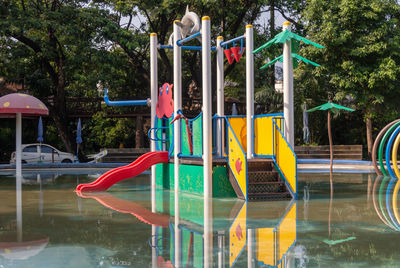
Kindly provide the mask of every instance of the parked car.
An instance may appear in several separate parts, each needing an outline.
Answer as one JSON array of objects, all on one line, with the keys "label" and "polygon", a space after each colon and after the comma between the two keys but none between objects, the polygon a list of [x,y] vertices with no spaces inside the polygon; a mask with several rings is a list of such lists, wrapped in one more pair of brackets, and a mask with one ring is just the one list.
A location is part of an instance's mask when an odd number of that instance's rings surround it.
[{"label": "parked car", "polygon": [[[76,160],[76,156],[70,153],[65,152],[61,152],[61,151],[47,144],[42,144],[36,143],[34,144],[22,144],[22,154],[21,159],[22,163],[36,163],[40,162],[45,163],[71,163]],[[16,155],[14,151],[11,155],[10,163],[14,165]]]}]

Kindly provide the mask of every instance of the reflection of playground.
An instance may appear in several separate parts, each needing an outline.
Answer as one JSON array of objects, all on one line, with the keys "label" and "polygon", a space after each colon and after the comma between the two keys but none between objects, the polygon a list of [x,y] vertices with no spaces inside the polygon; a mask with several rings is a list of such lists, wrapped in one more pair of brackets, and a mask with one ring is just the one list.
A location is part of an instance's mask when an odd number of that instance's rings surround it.
[{"label": "reflection of playground", "polygon": [[86,193],[76,192],[80,197],[93,199],[97,201],[104,206],[116,211],[123,213],[127,213],[131,214],[137,218],[141,221],[145,223],[163,227],[167,227],[169,224],[169,216],[156,213],[153,213],[144,207],[138,204],[128,201],[117,198],[110,194],[105,192],[97,193]]},{"label": "reflection of playground", "polygon": [[[224,267],[241,266],[250,262],[254,265],[274,267],[285,267],[287,262],[287,253],[296,241],[296,200],[288,201],[280,205],[273,203],[251,203],[230,200],[220,201],[213,201],[211,218],[213,251],[214,258],[212,266]],[[204,198],[184,194],[179,197],[179,203],[186,206],[180,206],[178,231],[181,238],[178,244],[175,240],[174,196],[172,192],[159,190],[157,192],[156,213],[151,212],[145,208],[131,201],[122,200],[108,193],[82,194],[83,198],[92,198],[108,208],[124,213],[129,213],[146,223],[153,225],[154,232],[149,242],[156,260],[156,267],[175,267],[176,262],[175,257],[178,249],[180,258],[179,262],[181,267],[208,267],[204,262],[205,250],[204,245],[205,230],[204,221]],[[264,214],[268,210],[268,215]],[[250,253],[250,258],[246,251]]]},{"label": "reflection of playground", "polygon": [[384,223],[389,227],[394,230],[400,231],[400,217],[397,204],[398,195],[400,187],[400,180],[396,178],[381,177],[377,177],[373,185],[373,202],[375,210],[380,219]]}]

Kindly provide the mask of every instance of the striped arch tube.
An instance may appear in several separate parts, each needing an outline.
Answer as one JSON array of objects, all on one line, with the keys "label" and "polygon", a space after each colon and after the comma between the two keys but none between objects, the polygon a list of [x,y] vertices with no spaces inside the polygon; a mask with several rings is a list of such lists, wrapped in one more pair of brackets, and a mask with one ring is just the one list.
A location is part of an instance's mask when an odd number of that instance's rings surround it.
[{"label": "striped arch tube", "polygon": [[[400,144],[400,119],[397,119],[384,127],[380,132],[375,140],[372,153],[372,157],[373,165],[375,170],[378,175],[388,176],[400,179],[400,172],[399,168],[397,164],[397,156],[398,148]],[[378,155],[378,162],[377,159],[377,153]],[[392,168],[391,164],[392,162],[393,168]]]}]

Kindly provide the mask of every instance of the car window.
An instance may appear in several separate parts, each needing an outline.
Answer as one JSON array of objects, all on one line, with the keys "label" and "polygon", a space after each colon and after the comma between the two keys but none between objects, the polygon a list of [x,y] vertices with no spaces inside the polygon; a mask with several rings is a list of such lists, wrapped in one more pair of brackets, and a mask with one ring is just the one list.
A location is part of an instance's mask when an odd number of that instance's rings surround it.
[{"label": "car window", "polygon": [[53,149],[51,147],[42,145],[41,148],[41,152],[44,153],[52,153]]},{"label": "car window", "polygon": [[35,145],[31,145],[33,146],[28,146],[23,149],[23,152],[35,152],[36,154],[37,150],[37,146]]}]

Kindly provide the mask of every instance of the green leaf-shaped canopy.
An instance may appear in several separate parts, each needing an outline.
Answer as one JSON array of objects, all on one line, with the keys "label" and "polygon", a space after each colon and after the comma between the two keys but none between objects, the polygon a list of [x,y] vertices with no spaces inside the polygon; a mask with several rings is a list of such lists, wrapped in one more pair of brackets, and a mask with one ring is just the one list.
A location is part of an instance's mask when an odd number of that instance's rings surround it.
[{"label": "green leaf-shaped canopy", "polygon": [[281,43],[283,44],[284,43],[288,40],[295,39],[295,40],[304,42],[305,44],[309,44],[319,48],[324,48],[324,46],[318,44],[311,41],[292,32],[288,30],[285,30],[278,34],[272,39],[252,52],[252,53],[256,53],[265,48],[267,48],[273,44]]},{"label": "green leaf-shaped canopy", "polygon": [[308,112],[312,112],[320,110],[330,110],[334,113],[338,110],[345,110],[350,111],[354,111],[356,110],[347,107],[341,106],[341,105],[330,102],[323,104],[319,106],[312,108],[306,111]]},{"label": "green leaf-shaped canopy", "polygon": [[[294,53],[292,53],[292,58],[298,59],[296,60],[298,61],[302,61],[308,64],[311,64],[318,67],[320,65],[299,55]],[[281,63],[283,60],[283,55],[281,55],[270,62],[262,66],[260,69],[263,69],[273,64],[279,60]]]}]

